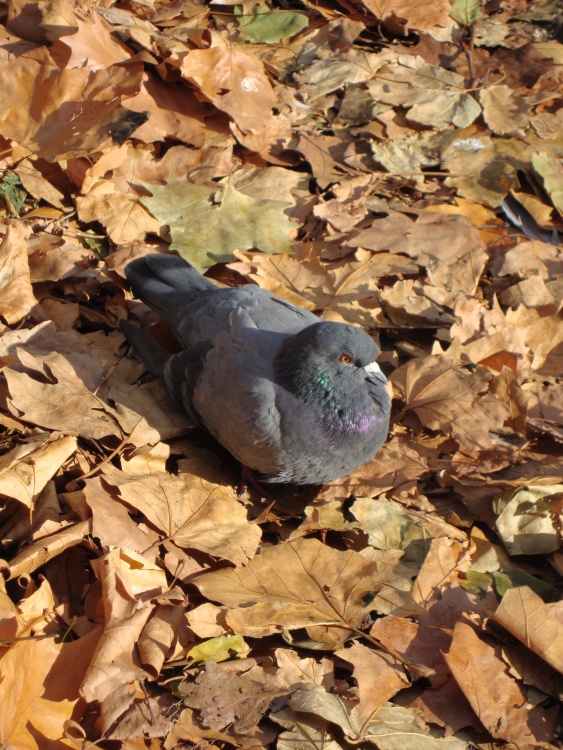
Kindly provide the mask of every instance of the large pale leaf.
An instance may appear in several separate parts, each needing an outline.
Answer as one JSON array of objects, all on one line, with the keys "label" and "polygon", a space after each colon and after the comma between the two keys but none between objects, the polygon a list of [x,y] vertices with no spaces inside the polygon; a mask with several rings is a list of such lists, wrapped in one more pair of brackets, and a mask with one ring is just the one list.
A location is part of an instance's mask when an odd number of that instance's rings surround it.
[{"label": "large pale leaf", "polygon": [[496,526],[510,555],[531,554],[546,554],[559,549],[561,542],[561,510],[563,499],[563,485],[530,485],[518,489],[503,508],[496,522]]},{"label": "large pale leaf", "polygon": [[288,10],[275,10],[270,12],[266,6],[256,5],[253,9],[241,16],[238,21],[239,29],[243,37],[252,42],[271,44],[277,43],[284,39],[289,39],[308,27],[308,20],[306,15]]},{"label": "large pale leaf", "polygon": [[254,248],[269,253],[291,253],[290,231],[299,227],[283,213],[289,204],[278,200],[255,199],[244,195],[230,185],[226,186],[215,203],[212,198],[217,196],[215,190],[182,182],[171,182],[164,186],[148,186],[153,193],[152,197],[142,199],[143,204],[164,224],[169,226],[172,240],[171,247],[202,272],[217,262],[234,260],[234,250],[246,250]]},{"label": "large pale leaf", "polygon": [[312,713],[340,727],[347,739],[355,744],[364,741],[370,742],[380,750],[403,750],[407,748],[414,750],[466,750],[468,743],[455,737],[442,738],[433,736],[427,728],[422,728],[415,712],[407,708],[386,703],[367,719],[361,715],[359,707],[350,701],[328,693],[320,685],[295,692],[288,703],[293,712]]}]

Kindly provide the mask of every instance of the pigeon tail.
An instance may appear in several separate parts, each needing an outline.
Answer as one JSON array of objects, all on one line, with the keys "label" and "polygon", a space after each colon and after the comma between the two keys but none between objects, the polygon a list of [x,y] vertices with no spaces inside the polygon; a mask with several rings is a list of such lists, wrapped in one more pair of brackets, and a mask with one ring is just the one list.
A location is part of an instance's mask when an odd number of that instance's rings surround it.
[{"label": "pigeon tail", "polygon": [[179,297],[193,296],[199,292],[216,291],[217,287],[181,258],[176,256],[159,254],[150,254],[136,259],[127,265],[125,269],[125,274],[132,287],[134,294],[144,302],[157,311],[164,314],[168,305]]},{"label": "pigeon tail", "polygon": [[164,383],[163,378],[163,373],[164,367],[171,355],[159,345],[144,331],[126,320],[120,320],[120,329],[128,342],[136,351],[144,364],[150,372]]}]

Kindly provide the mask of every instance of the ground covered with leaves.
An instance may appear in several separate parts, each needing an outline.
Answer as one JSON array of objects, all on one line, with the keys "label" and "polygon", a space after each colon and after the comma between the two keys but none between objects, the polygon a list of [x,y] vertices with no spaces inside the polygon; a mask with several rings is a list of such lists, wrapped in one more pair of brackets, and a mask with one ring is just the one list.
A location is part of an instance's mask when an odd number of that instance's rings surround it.
[{"label": "ground covered with leaves", "polygon": [[[563,142],[561,8],[555,1],[493,0],[489,3],[440,0],[328,0],[229,5],[199,0],[130,0],[72,4],[67,0],[9,0],[3,7],[0,53],[1,241],[0,442],[1,543],[0,742],[5,750],[230,748],[260,750],[560,748],[563,638],[561,524],[563,501],[563,260],[558,241],[563,205]],[[229,456],[176,412],[159,385],[128,352],[118,322],[129,317],[174,350],[172,333],[129,292],[122,269],[135,256],[173,249],[222,284],[255,283],[330,320],[351,322],[367,329],[382,347],[380,363],[393,384],[394,407],[389,440],[373,460],[352,475],[322,488],[277,488],[273,504],[254,493],[237,497],[239,469]]]}]

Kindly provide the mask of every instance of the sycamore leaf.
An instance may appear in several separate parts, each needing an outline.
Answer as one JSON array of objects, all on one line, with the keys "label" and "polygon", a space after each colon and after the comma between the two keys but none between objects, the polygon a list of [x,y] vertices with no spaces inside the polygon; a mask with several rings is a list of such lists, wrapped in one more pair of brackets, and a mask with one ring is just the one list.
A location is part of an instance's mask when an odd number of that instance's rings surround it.
[{"label": "sycamore leaf", "polygon": [[458,73],[428,63],[418,56],[399,55],[394,61],[387,64],[382,73],[368,83],[369,91],[376,100],[409,108],[408,117],[416,122],[442,130],[452,124],[459,128],[466,128],[480,115],[481,108],[472,95],[465,90],[465,79]]},{"label": "sycamore leaf", "polygon": [[158,565],[127,549],[117,547],[91,564],[99,580],[104,603],[104,630],[92,661],[81,687],[81,693],[88,700],[103,700],[111,696],[111,708],[104,718],[111,724],[126,710],[134,699],[136,682],[143,674],[133,658],[133,650],[154,607],[149,594],[155,597],[167,589],[165,572]]},{"label": "sycamore leaf", "polygon": [[254,248],[269,253],[291,253],[290,231],[298,227],[283,212],[290,205],[281,201],[265,199],[255,199],[241,193],[228,184],[220,195],[220,202],[212,202],[216,190],[181,182],[171,182],[164,186],[147,186],[153,193],[153,197],[141,199],[143,203],[157,219],[169,226],[172,240],[171,247],[202,272],[216,263],[234,260],[234,250],[248,250]]},{"label": "sycamore leaf", "polygon": [[[0,665],[0,742],[3,747],[33,749],[49,746],[63,750],[75,748],[76,744],[67,739],[57,739],[62,737],[64,723],[72,717],[82,701],[79,690],[99,637],[99,627],[95,627],[77,641],[57,642],[54,637],[38,640],[33,639],[16,642],[2,654]],[[58,738],[51,741],[46,738]]]},{"label": "sycamore leaf", "polygon": [[242,37],[252,42],[270,44],[277,44],[283,39],[288,39],[296,35],[308,26],[308,19],[304,14],[292,11],[280,10],[269,11],[265,6],[256,5],[250,12],[244,15],[238,14],[238,24]]},{"label": "sycamore leaf", "polygon": [[483,116],[487,123],[494,132],[501,135],[507,134],[527,127],[530,117],[530,106],[523,97],[518,97],[508,85],[497,85],[488,87],[480,92],[479,97],[483,110]]},{"label": "sycamore leaf", "polygon": [[[104,473],[108,482],[118,487],[123,501],[143,514],[149,523],[165,535],[172,538],[177,546],[200,550],[208,554],[238,563],[248,560],[254,555],[261,536],[260,526],[248,522],[246,510],[236,498],[232,489],[207,481],[190,473],[178,476],[158,471],[149,474],[129,475],[107,466]],[[192,463],[190,467],[195,474],[198,470],[197,464]]]},{"label": "sycamore leaf", "polygon": [[366,560],[356,552],[335,550],[314,539],[300,539],[294,542],[263,548],[260,554],[244,567],[217,570],[197,577],[194,582],[206,597],[231,607],[226,619],[233,630],[243,635],[258,637],[277,632],[316,625],[343,628],[358,628],[367,612],[376,610],[388,613],[408,610],[412,603],[408,592],[411,584],[403,580],[403,590],[399,589],[393,572],[399,559],[389,551],[375,553],[373,561]]},{"label": "sycamore leaf", "polygon": [[91,532],[91,520],[70,524],[55,533],[43,538],[24,548],[11,560],[9,568],[10,572],[9,578],[14,579],[32,572],[44,565],[50,560],[61,554],[67,549],[81,543],[86,535]]},{"label": "sycamore leaf", "polygon": [[111,408],[89,390],[73,369],[72,362],[56,352],[48,358],[29,355],[22,348],[20,358],[34,375],[34,378],[14,365],[4,370],[10,394],[9,407],[12,412],[37,425],[73,435],[80,435],[97,439],[120,432],[113,417]]},{"label": "sycamore leaf", "polygon": [[234,45],[229,44],[202,49],[193,49],[183,58],[181,66],[182,76],[192,84],[221,111],[227,113],[243,131],[259,128],[272,116],[272,108],[278,103],[277,98],[266,73],[263,63],[258,57],[241,50]]},{"label": "sycamore leaf", "polygon": [[437,25],[445,25],[450,9],[449,2],[445,0],[402,0],[363,0],[362,4],[388,27],[397,33],[408,33],[409,29],[427,30]]},{"label": "sycamore leaf", "polygon": [[283,726],[287,730],[277,736],[277,750],[316,750],[320,748],[324,750],[342,750],[342,746],[334,740],[328,730],[328,722],[324,719],[313,714],[305,714],[292,711],[288,706],[277,712],[271,712],[269,718]]}]

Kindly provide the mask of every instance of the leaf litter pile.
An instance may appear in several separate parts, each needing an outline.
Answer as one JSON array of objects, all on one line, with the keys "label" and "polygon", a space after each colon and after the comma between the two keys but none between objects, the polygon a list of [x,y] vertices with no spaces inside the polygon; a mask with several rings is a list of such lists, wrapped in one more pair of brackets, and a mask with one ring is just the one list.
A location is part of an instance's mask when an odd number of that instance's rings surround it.
[{"label": "leaf litter pile", "polygon": [[[293,750],[519,748],[561,748],[563,645],[561,521],[563,505],[563,259],[558,242],[563,206],[562,22],[558,2],[411,0],[330,0],[228,5],[197,0],[130,0],[73,5],[67,0],[8,0],[4,7],[0,53],[1,235],[1,529],[0,744],[5,750],[231,748]],[[130,292],[122,270],[135,256],[172,249],[224,285],[257,284],[325,318],[364,326],[383,348],[379,361],[393,384],[394,408],[389,440],[373,460],[352,475],[323,488],[276,488],[273,504],[256,493],[237,497],[239,466],[174,408],[159,385],[128,352],[118,322],[128,317],[173,350],[172,333]]]}]

